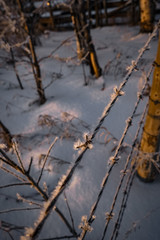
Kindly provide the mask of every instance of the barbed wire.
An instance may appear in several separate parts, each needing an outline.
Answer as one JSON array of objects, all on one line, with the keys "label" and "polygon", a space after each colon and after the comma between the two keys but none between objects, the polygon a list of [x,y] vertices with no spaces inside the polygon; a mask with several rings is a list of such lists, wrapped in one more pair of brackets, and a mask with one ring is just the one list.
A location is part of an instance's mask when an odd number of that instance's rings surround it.
[{"label": "barbed wire", "polygon": [[114,209],[117,199],[119,193],[123,183],[123,181],[127,173],[127,170],[133,154],[134,150],[136,146],[138,137],[142,126],[144,122],[144,118],[145,118],[148,107],[148,103],[145,108],[140,121],[138,127],[137,131],[135,135],[134,141],[133,141],[130,153],[127,158],[124,169],[120,172],[122,172],[122,175],[119,183],[114,196],[113,201],[111,206],[110,211],[111,212],[107,213],[107,216],[110,216],[106,219],[106,223],[102,237],[102,240],[103,240],[107,231],[109,223],[112,218]]},{"label": "barbed wire", "polygon": [[[135,177],[137,168],[139,164],[138,162],[139,154],[141,154],[140,147],[140,142],[137,149],[135,149],[137,154],[135,154],[133,163],[130,170],[130,173],[127,179],[125,189],[124,187],[123,196],[121,203],[120,209],[118,214],[117,221],[115,223],[114,227],[110,240],[116,240],[118,236],[120,227],[122,222],[125,210],[126,209],[129,196],[131,189],[133,185],[134,177]],[[154,156],[156,154],[160,154],[160,152],[156,152],[154,153],[149,153],[150,157],[149,161],[153,163],[155,166],[156,162],[156,161],[152,159],[151,155],[152,156]],[[148,107],[149,106],[146,106],[146,111]],[[143,154],[145,154],[144,152]],[[158,159],[159,161],[159,158]]]},{"label": "barbed wire", "polygon": [[132,168],[131,166],[131,170],[127,180],[126,186],[123,193],[123,198],[122,200],[120,209],[117,220],[114,226],[114,229],[111,236],[110,240],[117,239],[121,223],[123,218],[124,212],[126,208],[129,195],[133,182],[135,176],[136,170],[136,164],[133,164]]},{"label": "barbed wire", "polygon": [[[155,37],[158,29],[159,27],[159,23],[155,26],[154,30],[143,47],[140,49],[139,54],[136,60],[137,61],[132,61],[132,65],[128,68],[128,72],[122,83],[120,84],[119,88],[113,89],[115,90],[108,105],[105,108],[103,112],[97,125],[93,131],[93,133],[88,137],[83,145],[83,148],[80,153],[72,167],[68,169],[68,170],[65,176],[64,174],[53,191],[50,198],[49,199],[45,205],[44,208],[41,213],[41,217],[36,221],[35,226],[33,229],[31,229],[28,235],[28,239],[36,239],[42,229],[45,222],[48,217],[53,209],[58,199],[65,189],[67,185],[71,179],[75,170],[81,161],[85,153],[89,148],[88,144],[90,144],[95,137],[105,119],[109,113],[115,103],[119,97],[123,95],[122,89],[124,88],[128,81],[132,73],[136,68],[140,59],[148,48],[148,46],[153,37]],[[106,175],[103,181],[101,190],[98,197],[98,202],[100,197],[101,196],[109,175],[111,171],[117,160],[118,155],[121,144],[122,145],[124,138],[126,135],[127,131],[131,124],[132,120],[130,117],[127,121],[125,130],[117,148],[116,152],[112,160],[113,160],[109,170]],[[86,231],[83,231],[80,238],[78,239],[83,239],[85,235]],[[92,207],[92,211],[93,213],[96,206],[96,205]],[[90,222],[92,222],[92,218],[90,218]],[[140,95],[139,97],[139,101],[141,99]],[[136,112],[133,112],[133,116],[134,114]]]},{"label": "barbed wire", "polygon": [[[123,133],[122,132],[122,136],[115,151],[115,152],[114,156],[110,158],[110,166],[101,184],[101,188],[97,197],[97,199],[91,208],[90,215],[88,220],[88,224],[91,225],[93,221],[93,219],[92,219],[98,206],[99,202],[101,198],[106,185],[109,177],[115,164],[119,161],[119,153],[123,143],[126,135],[129,129],[132,124],[132,121],[134,117],[139,104],[143,97],[143,95],[145,88],[148,83],[149,77],[153,69],[153,66],[152,66],[149,71],[148,75],[145,80],[145,83],[141,91],[141,93],[139,93],[137,97],[137,101],[135,105],[134,109],[131,115],[127,120],[126,122],[126,126]],[[84,239],[85,236],[87,232],[86,229],[84,229],[81,234],[79,239],[81,240]],[[112,211],[111,209],[111,214],[108,214],[107,219],[108,219],[107,221],[109,224],[109,222],[112,217]],[[115,205],[115,202],[117,198],[117,196],[115,196],[115,201],[114,199],[113,205]],[[129,162],[126,162],[126,169],[128,166]],[[120,181],[120,182],[122,181],[123,183],[123,177]],[[102,238],[103,240],[104,238],[105,234]],[[122,184],[121,182],[120,186],[121,188],[121,184]],[[127,161],[130,160],[129,158]],[[108,228],[108,224],[107,225]],[[119,193],[119,190],[118,191]],[[118,196],[118,193],[117,194]]]}]

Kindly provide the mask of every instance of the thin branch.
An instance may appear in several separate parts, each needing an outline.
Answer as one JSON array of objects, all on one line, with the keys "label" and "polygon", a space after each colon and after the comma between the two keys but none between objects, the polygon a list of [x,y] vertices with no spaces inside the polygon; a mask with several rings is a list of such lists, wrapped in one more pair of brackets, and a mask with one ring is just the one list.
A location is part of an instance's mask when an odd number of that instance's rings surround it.
[{"label": "thin branch", "polygon": [[52,56],[57,50],[71,39],[75,36],[73,35],[69,37],[60,43],[60,45],[59,45],[47,56],[43,57],[38,60],[39,63],[44,60],[49,58],[52,57]]},{"label": "thin branch", "polygon": [[12,209],[0,211],[0,214],[10,213],[11,212],[24,211],[37,210],[41,209],[39,208],[41,207],[34,207],[32,208],[19,208],[15,209],[17,208],[13,209]]},{"label": "thin branch", "polygon": [[49,155],[51,151],[51,150],[57,141],[58,139],[58,137],[56,137],[50,146],[46,155],[45,156],[45,157],[42,168],[40,174],[39,179],[38,177],[37,185],[38,185],[41,179],[45,165],[47,161]]},{"label": "thin branch", "polygon": [[[13,172],[6,168],[2,166],[0,166],[1,169],[6,172],[12,175],[21,181],[27,184],[26,180]],[[6,163],[4,159],[0,157],[0,161],[1,159],[4,163],[8,164],[7,161]]]},{"label": "thin branch", "polygon": [[32,184],[28,183],[14,183],[12,184],[11,184],[0,186],[0,189],[11,187],[18,186],[27,186]]},{"label": "thin branch", "polygon": [[[51,238],[39,239],[42,240],[54,240],[67,239],[75,238],[75,236],[74,235],[68,236],[67,235],[65,236],[57,237]],[[78,237],[78,236],[77,235],[77,237]]]},{"label": "thin branch", "polygon": [[68,202],[67,196],[64,190],[64,195],[66,204],[68,209],[71,220],[73,229],[75,229],[74,222],[71,210]]},{"label": "thin branch", "polygon": [[41,208],[42,208],[42,204],[40,204],[36,202],[26,199],[19,194],[17,192],[17,196],[18,200],[23,201],[21,202],[28,203],[30,205],[35,205]]},{"label": "thin branch", "polygon": [[27,172],[29,175],[30,173],[30,172],[33,160],[33,157],[31,157],[29,165]]},{"label": "thin branch", "polygon": [[13,148],[15,152],[20,165],[22,170],[23,170],[24,174],[25,172],[24,165],[23,165],[20,154],[18,147],[18,146],[17,142],[15,138],[12,139],[13,147]]}]

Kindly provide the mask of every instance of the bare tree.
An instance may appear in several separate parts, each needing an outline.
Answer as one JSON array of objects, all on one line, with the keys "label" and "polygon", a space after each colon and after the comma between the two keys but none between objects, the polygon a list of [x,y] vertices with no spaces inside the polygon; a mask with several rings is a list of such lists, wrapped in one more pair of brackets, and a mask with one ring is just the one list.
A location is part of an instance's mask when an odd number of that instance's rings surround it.
[{"label": "bare tree", "polygon": [[23,19],[24,23],[24,27],[26,32],[29,37],[29,47],[31,54],[32,66],[35,79],[37,88],[37,90],[40,100],[40,104],[41,104],[45,103],[46,99],[43,87],[42,86],[41,72],[40,67],[38,62],[37,57],[34,46],[33,41],[32,35],[30,29],[28,25],[24,14],[23,5],[21,0],[17,0],[17,2],[19,9],[20,14]]}]

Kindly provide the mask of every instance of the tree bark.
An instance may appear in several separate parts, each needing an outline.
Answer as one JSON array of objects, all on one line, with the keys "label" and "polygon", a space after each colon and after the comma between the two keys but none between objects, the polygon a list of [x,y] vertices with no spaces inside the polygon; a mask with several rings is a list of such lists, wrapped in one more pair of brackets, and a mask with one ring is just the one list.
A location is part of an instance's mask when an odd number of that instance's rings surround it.
[{"label": "tree bark", "polygon": [[143,32],[152,32],[153,30],[154,14],[154,6],[155,8],[153,1],[149,0],[140,0],[140,31]]}]

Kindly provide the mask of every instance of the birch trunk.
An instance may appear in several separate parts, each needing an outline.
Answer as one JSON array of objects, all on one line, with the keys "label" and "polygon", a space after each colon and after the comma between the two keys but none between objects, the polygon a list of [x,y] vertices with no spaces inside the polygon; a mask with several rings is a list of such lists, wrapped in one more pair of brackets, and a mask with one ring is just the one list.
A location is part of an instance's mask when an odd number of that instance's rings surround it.
[{"label": "birch trunk", "polygon": [[157,56],[155,62],[155,67],[153,77],[153,81],[149,98],[149,106],[148,111],[145,122],[142,136],[140,152],[141,156],[139,156],[138,163],[138,167],[137,172],[140,177],[141,178],[146,181],[150,181],[154,180],[156,172],[154,167],[153,162],[159,154],[155,153],[159,150],[160,141],[159,143],[160,131],[160,35],[159,37],[159,41],[158,45]]},{"label": "birch trunk", "polygon": [[140,26],[141,32],[152,32],[153,28],[154,14],[153,15],[154,9],[154,5],[153,1],[149,0],[140,0]]}]

